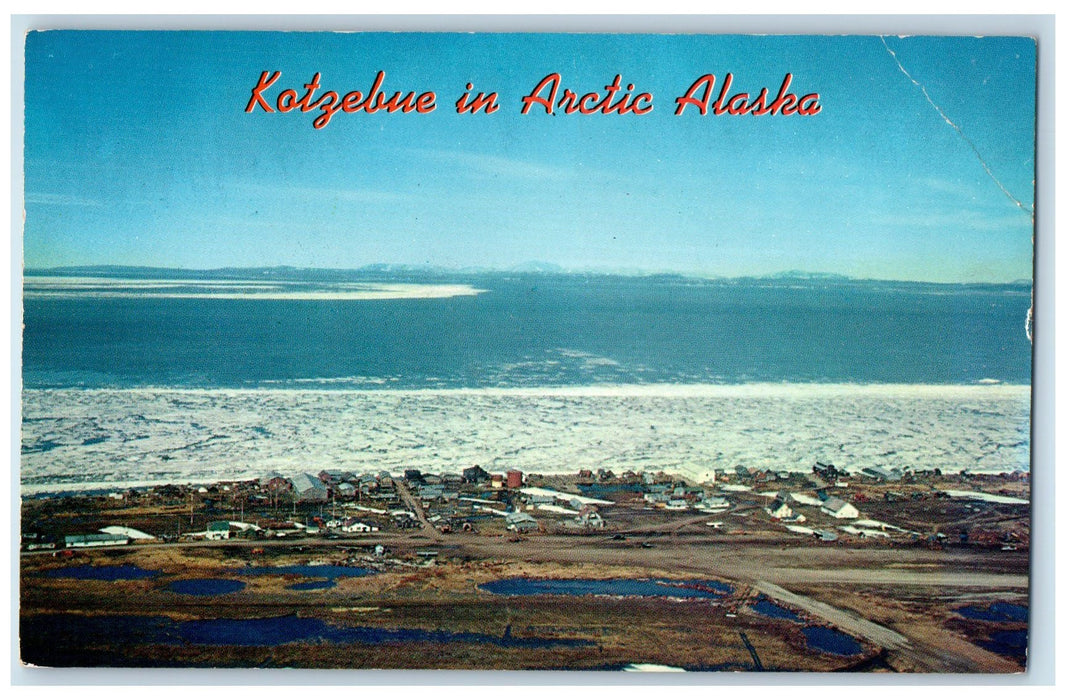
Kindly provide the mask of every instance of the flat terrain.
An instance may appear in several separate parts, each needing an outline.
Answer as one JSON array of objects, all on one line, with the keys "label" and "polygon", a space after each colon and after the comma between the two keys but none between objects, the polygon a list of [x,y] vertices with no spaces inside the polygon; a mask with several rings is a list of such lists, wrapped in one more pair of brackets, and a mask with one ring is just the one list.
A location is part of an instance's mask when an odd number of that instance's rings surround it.
[{"label": "flat terrain", "polygon": [[[825,671],[1009,673],[1024,671],[1028,623],[1028,486],[1012,478],[938,478],[887,485],[861,482],[832,492],[859,502],[863,517],[840,522],[823,513],[799,485],[712,491],[673,483],[701,507],[728,498],[723,512],[699,514],[691,504],[674,511],[650,505],[641,494],[648,485],[613,483],[610,499],[600,501],[605,524],[577,526],[590,510],[576,501],[557,511],[537,510],[518,489],[455,486],[474,500],[427,499],[425,484],[380,480],[381,495],[349,504],[280,503],[278,493],[250,483],[121,495],[26,499],[23,506],[23,533],[36,532],[25,544],[20,570],[20,636],[23,662],[43,666],[106,666],[503,669],[617,669],[646,662],[698,671]],[[55,545],[62,533],[93,532],[115,523],[162,535],[138,544],[68,549]],[[807,516],[804,535],[767,514],[773,495],[790,491],[800,495],[793,508]],[[354,516],[380,527],[377,531],[354,535],[314,523],[349,522]],[[508,528],[502,512],[535,514],[537,528],[520,533]],[[946,497],[943,490],[965,486],[1005,502]],[[228,516],[232,539],[205,540],[208,525]],[[577,490],[572,480],[554,476],[538,482],[547,488]]]},{"label": "flat terrain", "polygon": [[[359,552],[384,543],[392,553],[375,576],[340,579],[332,589],[299,591],[286,589],[301,576],[247,577],[240,569],[317,562],[375,564],[373,555],[352,555],[351,547],[326,542],[282,543],[205,543],[193,546],[174,544],[100,550],[61,560],[48,554],[25,554],[22,571],[23,660],[44,665],[215,665],[449,668],[611,668],[642,662],[702,669],[756,669],[739,633],[744,632],[764,670],[828,671],[872,664],[875,669],[932,672],[1017,672],[1020,664],[982,649],[962,632],[945,629],[953,608],[972,599],[1023,602],[1027,591],[1027,557],[1014,551],[989,553],[822,546],[773,547],[704,541],[661,542],[650,548],[604,538],[532,535],[517,543],[502,537],[455,535],[431,544],[438,556],[428,565],[414,553],[427,547],[426,537],[410,533],[369,538],[360,543]],[[71,640],[71,648],[36,636],[34,624],[53,615],[162,616],[174,619],[239,619],[304,617],[366,628],[442,630],[499,638],[498,642],[450,640],[441,644],[321,644],[302,640],[270,647],[128,644],[115,649],[105,640]],[[639,599],[595,596],[497,596],[478,588],[480,583],[513,577],[710,579],[732,585],[733,593],[720,600]],[[859,639],[863,650],[852,657],[813,652],[804,645],[801,624],[758,615],[750,606],[761,595],[797,613],[805,626],[826,625]],[[49,571],[74,564],[101,566],[131,564],[162,573],[156,578],[133,581],[89,581],[46,577]],[[235,578],[249,583],[242,592],[209,597],[183,596],[167,591],[164,583],[177,578]],[[593,641],[587,646],[510,647],[505,637]],[[834,592],[839,584],[877,586],[842,599]],[[921,592],[928,602],[906,604],[895,598],[897,591]]]}]

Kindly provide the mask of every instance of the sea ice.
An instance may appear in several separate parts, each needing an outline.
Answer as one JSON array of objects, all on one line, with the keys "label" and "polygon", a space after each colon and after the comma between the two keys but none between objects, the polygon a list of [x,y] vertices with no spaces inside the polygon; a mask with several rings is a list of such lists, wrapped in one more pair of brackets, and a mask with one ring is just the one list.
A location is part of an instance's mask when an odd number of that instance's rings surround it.
[{"label": "sea ice", "polygon": [[570,387],[551,389],[368,390],[229,389],[32,389],[23,391],[21,478],[23,493],[165,483],[199,483],[333,469],[399,473],[409,467],[428,472],[457,472],[476,463],[495,473],[515,468],[527,472],[558,473],[589,469],[668,471],[693,477],[719,468],[731,473],[736,465],[779,471],[809,471],[816,460],[854,471],[869,466],[987,472],[1029,469],[1029,386],[819,385],[764,384],[760,385],[662,385]]}]

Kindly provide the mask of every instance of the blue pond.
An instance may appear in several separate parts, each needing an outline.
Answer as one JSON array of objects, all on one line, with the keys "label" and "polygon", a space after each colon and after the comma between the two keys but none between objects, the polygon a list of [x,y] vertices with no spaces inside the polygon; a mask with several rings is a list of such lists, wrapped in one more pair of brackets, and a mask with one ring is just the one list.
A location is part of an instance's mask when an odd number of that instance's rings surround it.
[{"label": "blue pond", "polygon": [[474,633],[458,633],[440,630],[431,631],[411,628],[388,629],[367,627],[342,627],[330,625],[320,620],[288,616],[275,618],[243,620],[217,619],[185,622],[177,624],[179,636],[188,643],[248,646],[266,646],[303,641],[320,641],[330,643],[348,643],[379,644],[413,642],[434,643],[468,643],[491,644],[506,647],[519,647],[536,648],[554,646],[587,646],[593,644],[590,640],[510,637],[510,628],[500,637]]},{"label": "blue pond", "polygon": [[843,656],[852,656],[861,653],[861,647],[857,640],[849,635],[829,628],[817,626],[804,627],[802,631],[805,637],[809,648],[831,654]]},{"label": "blue pond", "polygon": [[802,618],[792,611],[776,604],[764,597],[760,596],[755,603],[751,606],[753,610],[761,615],[798,622],[802,622]]},{"label": "blue pond", "polygon": [[593,641],[584,639],[559,639],[543,637],[511,637],[509,626],[500,636],[472,633],[404,628],[394,629],[334,626],[317,619],[289,616],[259,619],[212,619],[177,622],[164,617],[118,616],[101,616],[89,617],[66,614],[29,616],[23,623],[24,635],[42,639],[76,639],[79,645],[89,645],[106,641],[111,644],[124,645],[140,643],[250,646],[257,647],[299,642],[346,644],[391,644],[413,642],[445,644],[454,643],[488,644],[512,648],[580,647],[593,645]]},{"label": "blue pond", "polygon": [[994,632],[987,641],[977,641],[978,645],[994,653],[1015,659],[1024,664],[1027,654],[1028,635],[1027,630],[1007,630]]},{"label": "blue pond", "polygon": [[481,589],[495,594],[516,596],[527,595],[570,595],[575,596],[600,595],[646,597],[718,598],[733,591],[732,586],[716,581],[684,581],[616,579],[535,579],[520,577],[493,581],[480,585]]},{"label": "blue pond", "polygon": [[229,579],[184,579],[175,581],[168,586],[168,590],[181,594],[203,596],[223,595],[243,590],[245,586],[245,582]]},{"label": "blue pond", "polygon": [[960,607],[955,611],[967,619],[997,622],[1026,622],[1028,618],[1028,606],[999,602],[995,602],[986,607],[971,605]]},{"label": "blue pond", "polygon": [[134,565],[107,565],[103,566],[80,565],[49,571],[46,575],[51,578],[70,578],[84,580],[101,580],[105,581],[128,580],[136,580],[152,578],[158,575],[158,571],[143,569]]}]

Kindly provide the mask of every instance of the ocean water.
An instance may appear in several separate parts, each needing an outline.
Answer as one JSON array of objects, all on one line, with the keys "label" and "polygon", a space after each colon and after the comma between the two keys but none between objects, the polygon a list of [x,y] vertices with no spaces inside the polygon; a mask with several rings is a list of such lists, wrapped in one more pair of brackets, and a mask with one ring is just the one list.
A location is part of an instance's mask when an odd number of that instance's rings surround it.
[{"label": "ocean water", "polygon": [[873,466],[1009,471],[1028,469],[1031,350],[1024,328],[1029,285],[974,286],[803,280],[703,281],[664,276],[650,278],[536,274],[480,274],[471,276],[296,280],[28,278],[25,285],[21,473],[23,493],[171,482],[199,482],[324,469],[456,471],[476,463],[498,470],[561,472],[587,468],[672,470],[691,475],[737,466],[808,472],[815,459],[851,469]]},{"label": "ocean water", "polygon": [[435,298],[337,299],[330,295],[346,288],[343,284],[304,286],[286,281],[275,288],[312,298],[278,298],[260,287],[126,284],[26,285],[23,378],[26,387],[358,388],[380,386],[403,389],[565,386],[595,384],[719,383],[772,382],[969,384],[986,378],[1014,384],[1030,384],[1031,348],[1023,330],[1030,290],[1022,285],[990,287],[806,280],[717,282],[673,278],[500,274],[452,280],[483,292]]}]

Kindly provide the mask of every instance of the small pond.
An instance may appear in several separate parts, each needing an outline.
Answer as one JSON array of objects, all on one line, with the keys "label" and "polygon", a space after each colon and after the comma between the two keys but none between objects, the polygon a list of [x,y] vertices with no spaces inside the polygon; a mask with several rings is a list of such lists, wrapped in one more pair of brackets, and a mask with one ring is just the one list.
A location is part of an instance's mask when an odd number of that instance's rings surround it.
[{"label": "small pond", "polygon": [[1028,606],[1000,602],[996,602],[987,606],[967,605],[955,610],[966,619],[996,622],[1028,622]]},{"label": "small pond", "polygon": [[716,581],[686,581],[627,579],[538,579],[518,577],[488,582],[480,585],[481,589],[494,594],[515,596],[530,595],[566,595],[575,596],[594,595],[648,597],[700,598],[719,598],[733,591],[732,586]]},{"label": "small pond", "polygon": [[843,656],[853,656],[861,653],[861,646],[855,638],[842,632],[821,626],[809,626],[802,629],[804,635],[809,648],[831,654]]},{"label": "small pond", "polygon": [[216,619],[182,622],[175,625],[178,635],[183,641],[193,644],[249,646],[267,646],[297,642],[309,642],[379,644],[415,642],[440,644],[459,643],[490,644],[505,647],[538,648],[556,646],[587,646],[593,643],[589,640],[528,637],[516,638],[511,636],[509,628],[500,636],[463,632],[409,628],[390,629],[370,627],[348,627],[331,625],[317,619],[287,616],[274,618],[240,620]]},{"label": "small pond", "polygon": [[1027,653],[1028,635],[1027,630],[1005,630],[992,633],[989,639],[985,641],[977,641],[978,645],[989,651],[1015,660],[1024,665],[1026,660]]},{"label": "small pond", "polygon": [[245,582],[231,579],[183,579],[172,582],[168,587],[171,592],[188,595],[205,596],[223,595],[240,591],[245,588]]},{"label": "small pond", "polygon": [[770,617],[798,622],[802,622],[802,618],[790,609],[778,605],[772,602],[764,596],[760,596],[750,607],[756,612],[762,615]]},{"label": "small pond", "polygon": [[47,614],[27,617],[22,622],[23,638],[33,643],[45,643],[48,639],[75,640],[81,647],[102,644],[125,645],[133,644],[218,645],[258,647],[294,643],[361,644],[395,644],[413,642],[440,644],[458,643],[487,644],[510,648],[582,647],[594,645],[592,641],[585,639],[538,637],[511,637],[509,626],[501,635],[408,628],[391,629],[370,627],[352,627],[332,625],[318,619],[291,616],[251,619],[209,619],[178,622],[161,616],[85,616],[70,614]]},{"label": "small pond", "polygon": [[143,569],[135,565],[105,565],[101,566],[79,565],[48,571],[46,575],[51,578],[70,578],[84,580],[116,581],[121,580],[138,580],[152,578],[159,575],[159,571]]}]

